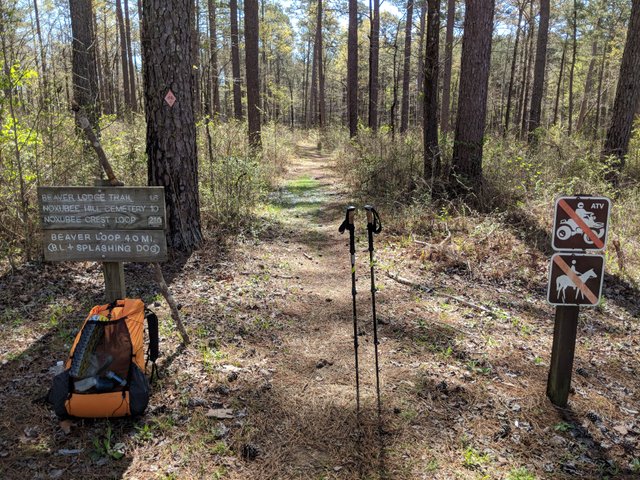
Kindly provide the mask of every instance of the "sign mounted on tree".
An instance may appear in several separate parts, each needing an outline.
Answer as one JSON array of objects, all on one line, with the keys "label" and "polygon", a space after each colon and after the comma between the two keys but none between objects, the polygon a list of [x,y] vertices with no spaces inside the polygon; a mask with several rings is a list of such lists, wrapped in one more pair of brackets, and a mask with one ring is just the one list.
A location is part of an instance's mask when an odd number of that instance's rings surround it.
[{"label": "sign mounted on tree", "polygon": [[572,197],[561,197],[556,201],[555,210],[552,246],[555,251],[562,251],[604,250],[606,244],[609,216],[612,202],[606,197],[596,197],[574,196]]},{"label": "sign mounted on tree", "polygon": [[603,255],[598,255],[563,253],[555,253],[552,258],[549,273],[548,302],[553,305],[571,305],[596,306],[600,298],[603,284],[605,259]]},{"label": "sign mounted on tree", "polygon": [[164,230],[166,224],[164,192],[164,187],[39,187],[38,192],[42,227],[44,231],[44,260],[53,261],[149,262],[158,262],[166,259],[167,251]]}]

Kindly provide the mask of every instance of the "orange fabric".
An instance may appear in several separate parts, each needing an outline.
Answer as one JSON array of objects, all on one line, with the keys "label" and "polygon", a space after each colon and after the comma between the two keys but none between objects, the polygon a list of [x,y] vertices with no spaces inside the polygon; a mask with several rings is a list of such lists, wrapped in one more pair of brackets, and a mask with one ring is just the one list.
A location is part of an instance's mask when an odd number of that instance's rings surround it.
[{"label": "orange fabric", "polygon": [[120,417],[130,415],[129,400],[129,391],[117,391],[92,394],[72,394],[65,404],[66,409],[69,414],[76,417],[97,418]]},{"label": "orange fabric", "polygon": [[[117,302],[116,306],[112,309],[110,319],[114,321],[127,316],[125,321],[130,334],[132,344],[134,347],[133,360],[143,372],[145,371],[144,350],[144,303],[139,299],[124,299]],[[82,330],[89,319],[94,315],[103,313],[106,317],[109,305],[107,304],[93,307],[78,332],[74,340],[69,357],[65,364],[65,368],[71,368],[71,358],[80,339]]]}]

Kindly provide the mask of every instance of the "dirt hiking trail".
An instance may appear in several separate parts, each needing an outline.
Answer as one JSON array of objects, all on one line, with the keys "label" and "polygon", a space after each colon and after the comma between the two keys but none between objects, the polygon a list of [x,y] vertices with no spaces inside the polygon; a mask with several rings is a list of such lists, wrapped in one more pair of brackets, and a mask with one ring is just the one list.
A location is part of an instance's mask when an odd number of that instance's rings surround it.
[{"label": "dirt hiking trail", "polygon": [[280,316],[286,319],[286,334],[272,354],[272,364],[275,368],[268,395],[248,404],[264,454],[254,474],[262,478],[322,478],[319,472],[329,472],[343,478],[352,476],[377,477],[380,472],[382,458],[378,439],[371,309],[366,241],[366,219],[362,208],[357,215],[359,243],[357,255],[359,267],[358,300],[360,334],[359,345],[363,439],[357,442],[351,284],[347,233],[339,235],[338,227],[344,218],[346,195],[333,167],[331,158],[319,153],[314,145],[300,144],[280,190],[270,196],[282,233],[247,253],[263,264],[279,258],[284,263],[285,274],[275,275],[267,288],[288,290]]}]

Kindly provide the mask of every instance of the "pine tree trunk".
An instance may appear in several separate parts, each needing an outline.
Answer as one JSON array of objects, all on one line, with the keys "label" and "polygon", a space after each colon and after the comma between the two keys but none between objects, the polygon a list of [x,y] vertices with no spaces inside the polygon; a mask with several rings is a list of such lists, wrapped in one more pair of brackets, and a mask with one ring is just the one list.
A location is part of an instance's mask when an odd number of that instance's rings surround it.
[{"label": "pine tree trunk", "polygon": [[[123,14],[121,0],[116,0],[116,11],[120,43],[120,55],[122,75],[122,82],[124,94],[125,109],[128,111],[132,110],[131,92],[130,87],[129,66],[128,57],[127,59],[126,31]],[[73,4],[73,0],[69,1]]]},{"label": "pine tree trunk", "polygon": [[380,17],[379,12],[380,0],[372,0],[373,3],[370,38],[369,82],[369,121],[368,125],[371,130],[376,132],[378,128],[378,105],[379,83],[379,41]]},{"label": "pine tree trunk", "polygon": [[230,10],[231,49],[231,57],[233,81],[233,94],[234,116],[237,120],[242,120],[243,116],[242,104],[242,100],[240,68],[239,39],[238,28],[238,23],[237,0],[230,0],[229,4]]},{"label": "pine tree trunk", "polygon": [[349,125],[350,137],[353,138],[357,135],[358,125],[358,103],[357,99],[358,83],[358,52],[357,29],[357,0],[349,0],[348,47],[347,74],[347,106]]},{"label": "pine tree trunk", "polygon": [[526,70],[523,95],[522,98],[522,112],[520,133],[519,137],[522,138],[527,130],[527,122],[529,118],[528,112],[529,98],[529,93],[531,85],[531,78],[533,67],[534,69],[533,41],[535,34],[535,26],[533,5],[533,1],[530,2],[530,19],[529,52]]},{"label": "pine tree trunk", "polygon": [[[145,64],[144,73],[145,112],[147,127],[148,184],[165,186],[165,193],[168,231],[166,236],[170,249],[191,252],[202,244],[198,187],[198,176],[195,119],[193,110],[192,39],[193,0],[144,0],[143,31],[142,45]],[[176,97],[172,107],[166,97],[169,92]]]},{"label": "pine tree trunk", "polygon": [[323,7],[322,0],[318,0],[317,5],[317,15],[316,36],[317,54],[318,58],[317,62],[318,68],[318,125],[321,130],[325,127],[326,117],[325,92],[325,82],[323,64],[323,47],[322,24],[323,24],[322,17]]},{"label": "pine tree trunk", "polygon": [[92,0],[69,0],[73,38],[72,45],[73,52],[72,59],[73,83],[73,91],[74,103],[84,110],[94,131],[98,132],[98,119],[100,110],[99,101],[98,83],[95,50],[95,40]]},{"label": "pine tree trunk", "polygon": [[114,95],[114,87],[108,47],[109,44],[108,39],[107,20],[106,9],[103,16],[103,33],[104,53],[103,57],[104,87],[103,95],[105,100],[104,107],[105,114],[114,114],[116,110]]},{"label": "pine tree trunk", "polygon": [[192,57],[193,61],[192,74],[194,78],[193,83],[194,114],[196,119],[201,118],[202,108],[201,95],[200,76],[200,32],[199,28],[200,18],[200,9],[199,0],[194,0],[194,14],[191,25],[192,31]]},{"label": "pine tree trunk", "polygon": [[531,63],[530,59],[532,55],[533,41],[533,20],[532,15],[530,15],[528,23],[529,23],[522,58],[522,64],[521,69],[522,73],[518,95],[518,99],[516,107],[516,117],[514,121],[514,125],[516,128],[516,135],[519,136],[521,132],[520,127],[523,116],[523,112],[526,108],[526,86],[529,73],[529,66]]},{"label": "pine tree trunk", "polygon": [[440,176],[440,152],[438,142],[438,87],[439,65],[439,40],[440,18],[440,0],[428,0],[427,27],[425,61],[424,104],[424,180],[434,189],[434,179]]},{"label": "pine tree trunk", "polygon": [[259,11],[258,0],[245,0],[244,5],[245,19],[245,53],[247,88],[247,111],[249,142],[253,149],[257,149],[261,148],[260,87],[259,58]]},{"label": "pine tree trunk", "polygon": [[608,44],[608,38],[603,48],[600,68],[598,81],[597,94],[596,109],[596,113],[593,131],[593,140],[597,141],[599,137],[599,133],[601,121],[602,96],[604,75],[607,58]]},{"label": "pine tree trunk", "polygon": [[640,106],[640,0],[633,0],[633,4],[628,28],[626,41],[620,68],[620,72],[612,114],[611,122],[607,134],[602,153],[604,158],[611,156],[614,160],[611,165],[611,170],[607,177],[615,186],[618,182],[620,175],[625,165],[625,158],[628,152],[635,113]]},{"label": "pine tree trunk", "polygon": [[559,72],[558,80],[554,105],[553,125],[557,124],[558,119],[559,107],[559,103],[561,95],[562,83],[565,66],[566,54],[567,46],[568,42],[566,36],[563,43],[563,47]]},{"label": "pine tree trunk", "polygon": [[410,76],[411,54],[411,43],[412,29],[414,0],[407,0],[407,8],[405,30],[405,40],[404,51],[403,74],[402,98],[401,111],[401,117],[400,132],[402,133],[406,131],[408,127],[409,111],[409,94]]},{"label": "pine tree trunk", "polygon": [[450,185],[453,193],[461,193],[470,188],[478,193],[481,186],[483,143],[486,118],[487,98],[495,0],[467,0],[464,25],[464,34],[462,48],[458,110],[453,151]]},{"label": "pine tree trunk", "polygon": [[531,100],[531,109],[528,128],[529,136],[528,135],[529,142],[535,141],[535,132],[541,123],[541,114],[544,89],[549,24],[550,10],[550,0],[540,0],[540,19],[537,42],[533,84]]},{"label": "pine tree trunk", "polygon": [[504,136],[508,135],[510,123],[513,94],[513,90],[515,82],[518,50],[521,30],[521,25],[525,3],[519,6],[518,21],[514,46],[508,91],[507,96],[507,101],[504,125]]},{"label": "pine tree trunk", "polygon": [[324,78],[324,67],[322,59],[323,55],[322,36],[322,0],[318,0],[318,20],[316,26],[316,43],[318,46],[318,125],[321,129],[325,127],[327,112],[327,108],[325,103]]},{"label": "pine tree trunk", "polygon": [[[417,69],[416,92],[423,92],[424,88],[424,45],[426,33],[426,16],[427,4],[426,0],[421,0],[420,19],[420,30],[419,41],[418,62]],[[423,119],[423,113],[424,101],[418,101],[416,111],[416,123],[419,119]]]},{"label": "pine tree trunk", "polygon": [[573,32],[572,55],[571,65],[569,75],[569,94],[568,117],[568,135],[572,135],[573,129],[573,116],[574,94],[574,77],[577,49],[577,0],[573,0],[573,15],[572,26]]},{"label": "pine tree trunk", "polygon": [[453,48],[455,17],[455,0],[448,0],[446,33],[445,44],[445,52],[442,94],[441,117],[441,129],[443,134],[447,134],[450,130],[450,111],[451,79]]},{"label": "pine tree trunk", "polygon": [[317,37],[313,44],[313,53],[311,75],[310,98],[307,123],[310,126],[316,126],[317,124],[318,89],[317,67],[318,61],[318,48]]},{"label": "pine tree trunk", "polygon": [[42,84],[43,88],[42,97],[42,103],[45,109],[48,109],[49,99],[49,83],[47,63],[45,46],[43,42],[38,6],[37,0],[33,0],[36,29],[40,53],[40,60],[42,72]]},{"label": "pine tree trunk", "polygon": [[302,88],[303,86],[303,115],[305,128],[309,128],[309,69],[309,60],[311,53],[311,35],[308,35],[306,49],[305,51],[304,68],[305,73]]},{"label": "pine tree trunk", "polygon": [[132,46],[131,31],[129,11],[128,0],[124,0],[124,11],[126,43],[128,62],[129,83],[129,87],[131,103],[131,108],[134,112],[138,111],[138,105],[136,95],[135,72],[132,51]]},{"label": "pine tree trunk", "polygon": [[210,76],[211,90],[210,95],[211,101],[210,114],[214,117],[220,114],[220,99],[219,84],[217,35],[216,0],[208,0],[208,14],[210,38]]},{"label": "pine tree trunk", "polygon": [[591,57],[585,82],[584,91],[576,127],[576,131],[582,131],[588,110],[589,98],[590,97],[594,82],[595,66],[598,55],[598,40],[597,38],[592,42]]}]

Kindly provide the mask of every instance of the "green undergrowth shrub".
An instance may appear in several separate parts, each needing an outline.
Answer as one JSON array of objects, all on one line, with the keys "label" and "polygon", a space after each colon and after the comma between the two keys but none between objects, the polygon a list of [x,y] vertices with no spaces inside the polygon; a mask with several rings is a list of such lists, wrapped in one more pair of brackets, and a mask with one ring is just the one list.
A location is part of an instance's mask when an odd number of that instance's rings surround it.
[{"label": "green undergrowth shrub", "polygon": [[422,176],[423,166],[421,133],[417,131],[411,131],[405,136],[396,135],[395,141],[390,133],[382,132],[375,134],[367,129],[360,132],[357,138],[343,143],[337,147],[336,153],[337,165],[343,176],[356,196],[364,198],[373,198],[391,203],[396,202],[409,203],[410,199],[424,191],[426,186]]},{"label": "green undergrowth shrub", "polygon": [[[485,139],[483,166],[484,183],[480,195],[468,203],[455,198],[439,197],[432,201],[430,185],[422,179],[423,156],[421,131],[416,130],[394,138],[384,131],[374,135],[367,131],[361,132],[357,139],[344,142],[337,147],[338,166],[351,189],[353,197],[382,206],[387,212],[387,231],[409,238],[411,234],[438,243],[457,228],[460,236],[475,235],[482,243],[487,244],[486,234],[475,232],[474,225],[484,225],[486,232],[511,230],[525,245],[548,248],[541,232],[551,232],[552,209],[557,196],[581,194],[609,196],[615,205],[611,214],[610,240],[607,252],[607,270],[635,283],[640,281],[640,216],[637,206],[640,202],[640,131],[634,134],[620,186],[617,190],[604,179],[610,165],[600,157],[601,144],[579,134],[569,137],[561,128],[553,127],[540,132],[537,147],[530,147],[524,140],[492,134]],[[452,153],[452,136],[441,139],[444,178],[450,168]]]},{"label": "green undergrowth shrub", "polygon": [[201,212],[205,227],[225,231],[233,231],[246,225],[252,217],[253,209],[284,169],[295,145],[295,134],[287,127],[272,123],[262,126],[262,150],[258,152],[251,151],[248,143],[246,123],[231,121],[227,123],[205,121],[198,125]]}]

